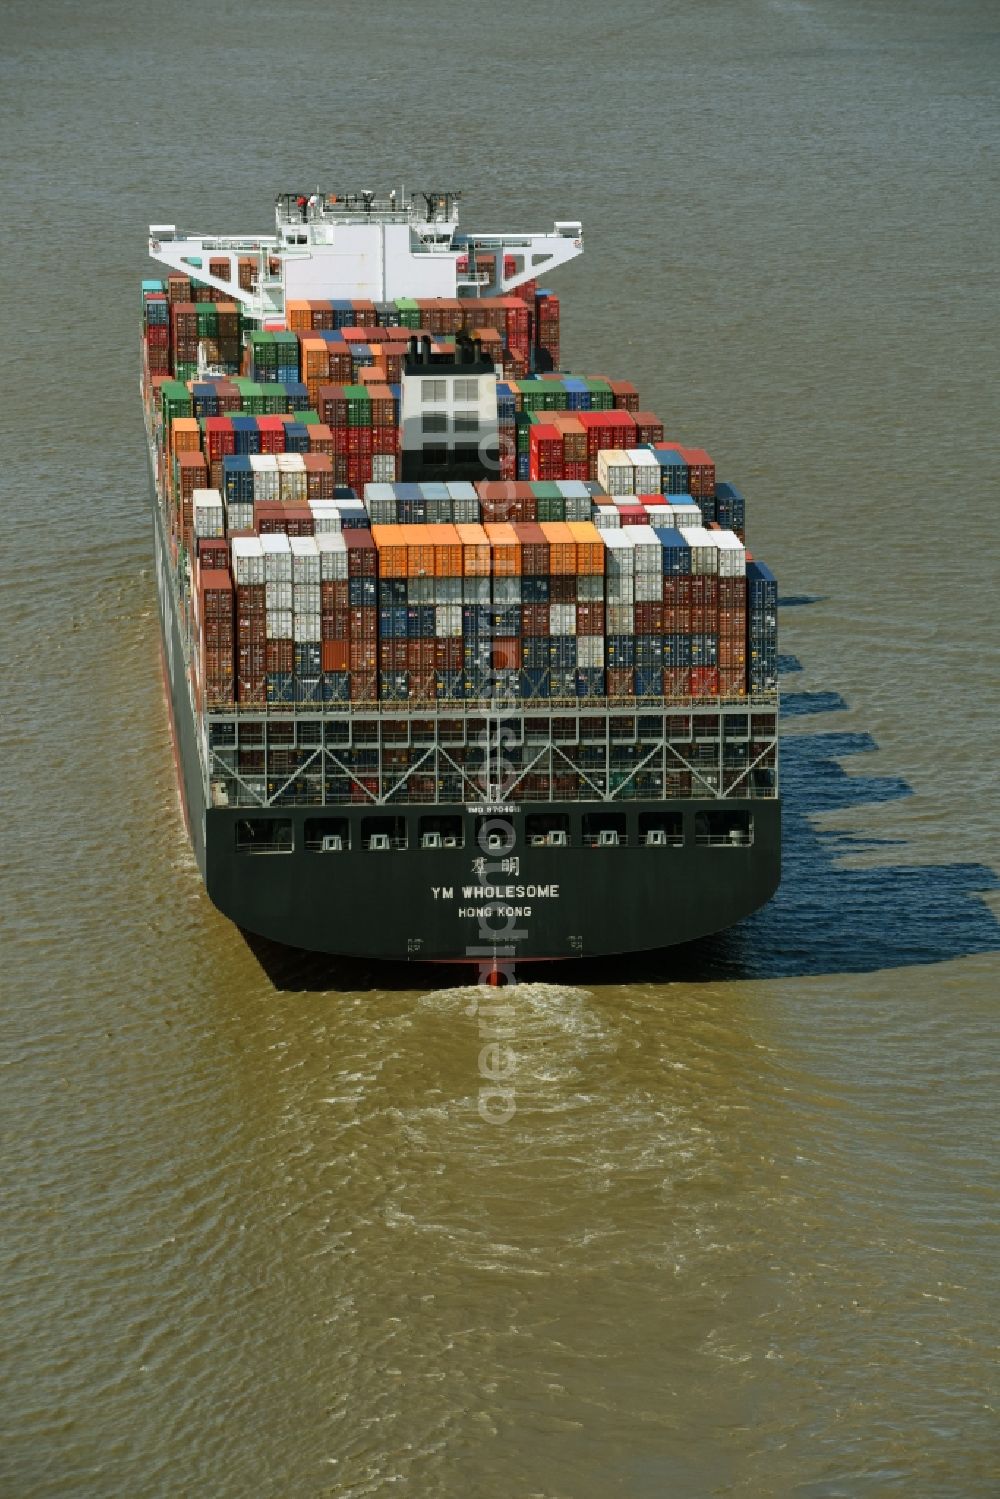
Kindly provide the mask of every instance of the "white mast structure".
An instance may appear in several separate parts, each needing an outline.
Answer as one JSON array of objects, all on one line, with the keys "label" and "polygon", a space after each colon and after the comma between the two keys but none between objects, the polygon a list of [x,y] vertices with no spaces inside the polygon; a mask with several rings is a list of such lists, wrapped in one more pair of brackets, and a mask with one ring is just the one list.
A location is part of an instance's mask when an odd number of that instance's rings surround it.
[{"label": "white mast structure", "polygon": [[[171,224],[152,224],[149,229],[149,256],[174,271],[192,276],[215,289],[223,300],[240,303],[245,315],[265,325],[283,320],[289,300],[350,299],[386,302],[398,297],[473,297],[506,295],[528,280],[540,278],[583,253],[583,235],[580,221],[556,221],[549,233],[464,233],[459,231],[458,193],[423,193],[406,198],[403,190],[380,197],[371,191],[335,196],[282,194],[276,199],[274,236],[216,236],[180,231]],[[239,285],[238,260],[253,256],[258,263],[252,288]],[[228,261],[227,277],[209,272],[209,260]],[[480,269],[480,257],[494,269]]]}]

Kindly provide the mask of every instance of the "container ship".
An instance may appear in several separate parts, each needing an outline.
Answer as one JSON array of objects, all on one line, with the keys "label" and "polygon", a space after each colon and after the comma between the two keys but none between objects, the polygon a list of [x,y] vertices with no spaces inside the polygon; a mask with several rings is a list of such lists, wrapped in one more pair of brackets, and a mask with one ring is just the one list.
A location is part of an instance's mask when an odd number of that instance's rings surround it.
[{"label": "container ship", "polygon": [[582,224],[558,220],[548,233],[468,233],[459,227],[458,193],[282,193],[272,235],[215,236],[150,225],[149,253],[166,274],[142,283],[142,379],[164,667],[184,807],[194,852],[211,901],[242,930],[298,948],[346,956],[469,964],[497,983],[518,963],[657,950],[726,929],[767,901],[780,881],[775,578],[747,549],[746,500],[733,484],[718,480],[710,453],[669,432],[628,380],[562,370],[559,297],[538,283],[583,251]]}]

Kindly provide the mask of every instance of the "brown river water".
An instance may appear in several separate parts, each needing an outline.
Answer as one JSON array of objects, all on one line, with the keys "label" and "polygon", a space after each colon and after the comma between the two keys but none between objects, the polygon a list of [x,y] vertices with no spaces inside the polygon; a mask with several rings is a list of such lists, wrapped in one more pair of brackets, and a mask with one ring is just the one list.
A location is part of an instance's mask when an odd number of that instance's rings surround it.
[{"label": "brown river water", "polygon": [[[2,1114],[0,1489],[4,1496],[417,1496],[421,1499],[883,1499],[975,1499],[1000,1493],[997,1408],[997,822],[995,808],[998,11],[988,0],[673,0],[668,4],[371,5],[9,0],[3,9],[4,186],[3,615]],[[549,971],[513,991],[517,1113],[498,1127],[478,1115],[478,992],[439,972],[362,970],[250,944],[207,903],[179,817],[162,686],[137,376],[138,293],[149,221],[266,232],[279,189],[411,186],[462,188],[468,226],[543,229],[562,216],[584,220],[587,253],[558,276],[566,364],[632,379],[671,431],[707,447],[749,498],[751,547],[777,570],[783,591],[785,880],[773,905],[724,938],[644,960]]]}]

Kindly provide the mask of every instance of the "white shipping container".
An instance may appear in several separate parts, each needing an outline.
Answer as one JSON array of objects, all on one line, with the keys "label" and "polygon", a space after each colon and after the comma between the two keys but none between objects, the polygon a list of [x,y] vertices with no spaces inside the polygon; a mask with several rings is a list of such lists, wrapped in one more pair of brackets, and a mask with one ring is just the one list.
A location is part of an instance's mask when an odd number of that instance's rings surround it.
[{"label": "white shipping container", "polygon": [[576,581],[576,598],[578,602],[598,602],[603,601],[604,597],[605,582],[603,574],[578,574]]},{"label": "white shipping container", "polygon": [[303,454],[299,453],[281,453],[276,456],[279,474],[279,491],[282,501],[298,504],[307,502],[307,478]]},{"label": "white shipping container", "polygon": [[262,535],[261,541],[265,557],[265,576],[267,581],[292,581],[292,563],[289,539],[284,533]]},{"label": "white shipping container", "polygon": [[294,505],[305,505],[308,500],[307,478],[304,472],[303,474],[279,474],[279,493],[281,502]]},{"label": "white shipping container", "polygon": [[292,607],[296,613],[318,613],[321,608],[321,586],[319,581],[315,582],[303,583],[297,582],[293,583]]},{"label": "white shipping container", "polygon": [[691,548],[691,571],[693,575],[713,575],[719,572],[719,550],[714,538],[716,534],[702,527],[688,527],[685,531],[685,537]]},{"label": "white shipping container", "polygon": [[636,494],[659,494],[661,490],[661,471],[659,465],[652,456],[652,449],[647,447],[627,450],[627,454],[632,461],[636,471]]},{"label": "white shipping container", "polygon": [[391,501],[395,506],[396,496],[396,486],[393,482],[372,481],[365,484],[363,490],[363,498],[365,505],[370,507],[373,501]]},{"label": "white shipping container", "polygon": [[736,534],[728,529],[708,533],[714,538],[719,550],[719,576],[736,577],[744,576],[746,571],[746,558],[745,547]]},{"label": "white shipping container", "polygon": [[318,642],[321,638],[321,617],[319,612],[311,613],[305,613],[295,612],[293,616],[293,637],[296,641],[307,642]]},{"label": "white shipping container", "polygon": [[609,603],[606,610],[606,635],[630,635],[635,633],[634,624],[634,607],[630,605]]},{"label": "white shipping container", "polygon": [[253,530],[253,502],[238,501],[240,502],[226,502],[225,506],[227,531],[231,534],[238,531]]},{"label": "white shipping container", "polygon": [[656,573],[662,576],[662,548],[652,528],[648,525],[630,525],[622,526],[623,534],[631,539],[635,547],[635,573]]},{"label": "white shipping container", "polygon": [[596,526],[600,529],[621,529],[621,517],[618,508],[612,504],[607,505],[601,504],[593,507],[593,519]]},{"label": "white shipping container", "polygon": [[635,599],[636,603],[645,602],[658,602],[662,600],[663,593],[662,582],[662,572],[637,573],[635,577]]},{"label": "white shipping container", "polygon": [[241,538],[234,538],[231,543],[231,553],[235,579],[238,585],[260,584],[266,582],[265,569],[265,561],[261,538],[256,536]]},{"label": "white shipping container", "polygon": [[692,502],[670,506],[671,518],[670,525],[674,528],[684,530],[692,528],[703,528],[704,524],[702,514],[698,506]]},{"label": "white shipping container", "polygon": [[225,537],[225,512],[221,491],[214,489],[195,489],[192,496],[194,531],[196,537],[218,539]]},{"label": "white shipping container", "polygon": [[393,454],[372,454],[372,468],[373,480],[380,482],[390,482],[396,479],[397,456]]},{"label": "white shipping container", "polygon": [[626,528],[603,530],[602,536],[605,546],[605,571],[609,576],[633,575],[635,566],[635,541],[627,535]]},{"label": "white shipping container", "polygon": [[577,665],[582,668],[589,669],[603,669],[605,657],[604,642],[603,636],[577,636]]},{"label": "white shipping container", "polygon": [[291,610],[268,610],[266,618],[267,637],[273,639],[293,639],[293,614]]},{"label": "white shipping container", "polygon": [[549,604],[549,630],[551,636],[562,635],[575,635],[577,620],[575,603],[571,604]]},{"label": "white shipping container", "polygon": [[435,612],[435,635],[439,638],[462,636],[462,606],[457,604],[436,605]]},{"label": "white shipping container", "polygon": [[516,604],[521,602],[522,596],[522,586],[520,577],[495,577],[493,581],[493,601],[500,604]]},{"label": "white shipping container", "polygon": [[624,450],[599,450],[597,457],[597,479],[609,495],[629,495],[635,493],[635,465]]},{"label": "white shipping container", "polygon": [[309,507],[313,517],[314,531],[317,536],[323,533],[335,533],[341,531],[341,512],[333,501],[324,500],[316,501],[309,501]]},{"label": "white shipping container", "polygon": [[565,499],[565,515],[566,521],[589,521],[591,517],[591,503],[589,495],[582,497],[571,496]]},{"label": "white shipping container", "polygon": [[635,577],[632,573],[625,575],[608,575],[605,580],[606,598],[609,603],[628,604],[634,603],[635,597]]},{"label": "white shipping container", "polygon": [[442,577],[427,581],[433,581],[433,603],[438,604],[462,604],[462,579],[458,577]]},{"label": "white shipping container", "polygon": [[250,454],[249,460],[253,477],[253,492],[255,501],[273,503],[278,501],[280,496],[280,479],[276,455]]},{"label": "white shipping container", "polygon": [[293,584],[289,581],[268,581],[265,585],[265,603],[268,611],[287,610],[293,610]]},{"label": "white shipping container", "polygon": [[336,581],[348,579],[348,559],[345,539],[341,533],[326,532],[316,537],[317,544],[320,554],[321,581]]},{"label": "white shipping container", "polygon": [[490,589],[491,579],[487,577],[468,577],[462,579],[462,595],[464,603],[481,603],[486,604],[490,602]]},{"label": "white shipping container", "polygon": [[424,576],[408,579],[406,583],[406,592],[407,602],[411,604],[430,603],[436,602],[436,583],[441,581],[433,577]]},{"label": "white shipping container", "polygon": [[294,583],[320,583],[320,573],[319,550],[314,536],[293,536],[289,538],[292,557],[292,578]]}]

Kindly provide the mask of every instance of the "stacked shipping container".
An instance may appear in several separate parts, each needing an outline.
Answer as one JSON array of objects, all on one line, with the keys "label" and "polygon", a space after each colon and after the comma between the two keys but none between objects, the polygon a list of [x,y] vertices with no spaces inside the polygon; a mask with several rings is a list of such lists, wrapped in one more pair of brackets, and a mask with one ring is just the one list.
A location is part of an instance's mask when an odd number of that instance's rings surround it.
[{"label": "stacked shipping container", "polygon": [[[768,570],[745,554],[745,501],[733,486],[718,482],[710,455],[665,439],[662,425],[629,383],[551,373],[525,377],[530,348],[558,357],[558,299],[538,292],[532,308],[521,298],[360,303],[290,303],[288,332],[251,332],[241,358],[226,304],[209,303],[183,277],[143,285],[145,387],[173,543],[193,638],[197,689],[205,706],[365,702],[463,702],[501,694],[515,700],[743,697],[771,693],[776,681],[776,586]],[[396,482],[400,392],[393,380],[411,332],[425,329],[439,342],[468,327],[496,345],[517,373],[497,382],[500,431],[510,453],[500,481],[417,485]],[[232,375],[181,379],[199,342],[212,341]]]}]

